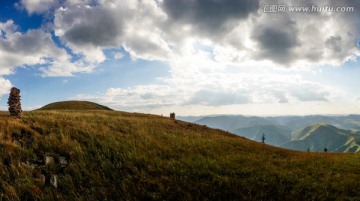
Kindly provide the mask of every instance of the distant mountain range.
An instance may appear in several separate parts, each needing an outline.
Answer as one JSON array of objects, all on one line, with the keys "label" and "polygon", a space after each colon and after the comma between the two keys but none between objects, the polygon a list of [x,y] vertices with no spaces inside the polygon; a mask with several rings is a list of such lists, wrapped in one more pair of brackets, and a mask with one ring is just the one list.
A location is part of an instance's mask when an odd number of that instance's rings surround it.
[{"label": "distant mountain range", "polygon": [[191,120],[197,124],[206,125],[213,128],[219,128],[255,141],[261,141],[263,133],[266,138],[265,143],[276,146],[291,149],[305,151],[324,151],[325,147],[329,152],[360,152],[360,115],[336,116],[315,115],[309,116],[291,116],[269,117],[262,117],[234,115],[221,115],[217,116],[192,117],[190,118],[184,117],[178,117],[178,119],[187,121]]},{"label": "distant mountain range", "polygon": [[292,140],[280,146],[286,148],[298,150],[302,150],[317,151],[322,151],[326,148],[329,152],[359,152],[360,150],[359,142],[360,138],[360,131],[340,129],[334,126],[327,124],[314,124],[314,125],[306,127],[292,133]]},{"label": "distant mountain range", "polygon": [[274,125],[257,125],[259,126],[254,126],[236,129],[234,130],[229,130],[230,132],[247,138],[258,142],[262,141],[262,138],[263,134],[265,135],[266,139],[265,138],[266,143],[276,146],[281,146],[281,145],[290,141],[292,136],[291,137],[292,132],[291,130],[285,127]]}]

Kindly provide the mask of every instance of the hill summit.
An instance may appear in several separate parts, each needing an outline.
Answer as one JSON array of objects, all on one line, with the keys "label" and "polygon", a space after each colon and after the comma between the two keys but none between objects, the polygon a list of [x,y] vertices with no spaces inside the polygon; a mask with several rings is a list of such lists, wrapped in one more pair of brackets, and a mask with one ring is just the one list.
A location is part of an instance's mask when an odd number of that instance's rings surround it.
[{"label": "hill summit", "polygon": [[92,102],[86,101],[77,101],[71,100],[73,101],[64,101],[51,103],[40,108],[39,110],[113,110],[108,107]]}]

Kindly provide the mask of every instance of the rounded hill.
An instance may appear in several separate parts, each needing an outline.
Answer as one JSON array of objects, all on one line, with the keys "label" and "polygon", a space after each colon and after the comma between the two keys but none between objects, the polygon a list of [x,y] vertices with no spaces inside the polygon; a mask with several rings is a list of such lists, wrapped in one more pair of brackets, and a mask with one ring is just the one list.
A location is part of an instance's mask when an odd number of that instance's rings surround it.
[{"label": "rounded hill", "polygon": [[113,110],[108,107],[92,102],[86,101],[60,101],[62,102],[57,102],[51,103],[40,108],[38,109],[41,110]]}]

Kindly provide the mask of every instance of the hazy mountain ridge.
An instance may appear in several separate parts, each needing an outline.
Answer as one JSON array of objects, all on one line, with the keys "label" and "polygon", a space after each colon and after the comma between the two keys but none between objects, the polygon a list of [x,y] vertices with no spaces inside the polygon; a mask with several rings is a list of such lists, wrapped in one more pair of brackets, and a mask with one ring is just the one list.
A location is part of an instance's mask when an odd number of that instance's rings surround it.
[{"label": "hazy mountain ridge", "polygon": [[311,115],[313,116],[305,116],[283,117],[273,117],[267,118],[278,124],[286,127],[293,130],[298,130],[305,127],[315,124],[327,124],[335,126],[339,128],[345,129],[349,129],[360,130],[360,115],[335,116]]},{"label": "hazy mountain ridge", "polygon": [[227,115],[225,116],[205,117],[195,122],[195,123],[199,124],[203,124],[213,128],[217,128],[225,130],[232,130],[254,126],[263,125],[269,125],[273,124],[273,122],[263,118],[259,117],[255,117],[251,116],[252,117],[238,116],[230,116]]},{"label": "hazy mountain ridge", "polygon": [[206,117],[202,118],[195,122],[196,123],[206,125],[213,128],[228,130],[233,133],[256,141],[261,141],[262,134],[265,134],[266,139],[265,142],[272,145],[290,149],[305,151],[307,150],[314,151],[323,151],[326,146],[328,151],[337,152],[359,152],[359,146],[358,141],[360,135],[358,130],[360,130],[360,115],[334,116],[317,115],[305,116],[291,116],[269,117],[249,117],[238,115],[239,116],[223,115],[222,116]]},{"label": "hazy mountain ridge", "polygon": [[340,129],[331,125],[325,124],[316,124],[305,128],[298,131],[293,132],[292,137],[292,141],[288,142],[280,147],[292,149],[299,150],[322,151],[326,148],[328,151],[335,152],[360,152],[358,141],[360,135],[360,131],[356,131]]},{"label": "hazy mountain ridge", "polygon": [[279,146],[291,140],[291,135],[292,131],[289,129],[285,127],[274,125],[261,125],[257,126],[254,126],[243,128],[232,130],[229,131],[233,133],[247,138],[256,141],[261,141],[262,137],[262,135],[266,133],[266,142],[273,145],[278,146]]}]

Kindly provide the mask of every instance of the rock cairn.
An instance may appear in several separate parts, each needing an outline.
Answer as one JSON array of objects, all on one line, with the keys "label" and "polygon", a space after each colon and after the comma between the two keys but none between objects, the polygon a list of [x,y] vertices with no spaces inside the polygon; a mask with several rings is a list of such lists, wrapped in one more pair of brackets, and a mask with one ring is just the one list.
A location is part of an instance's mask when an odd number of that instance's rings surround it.
[{"label": "rock cairn", "polygon": [[11,116],[18,117],[18,118],[21,117],[22,110],[21,106],[20,97],[20,90],[18,88],[14,87],[12,88],[11,89],[10,94],[8,100],[8,104],[9,108],[8,109]]},{"label": "rock cairn", "polygon": [[175,113],[170,113],[170,118],[175,119]]}]

